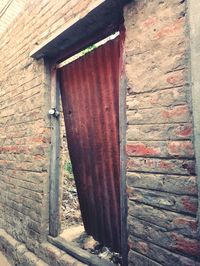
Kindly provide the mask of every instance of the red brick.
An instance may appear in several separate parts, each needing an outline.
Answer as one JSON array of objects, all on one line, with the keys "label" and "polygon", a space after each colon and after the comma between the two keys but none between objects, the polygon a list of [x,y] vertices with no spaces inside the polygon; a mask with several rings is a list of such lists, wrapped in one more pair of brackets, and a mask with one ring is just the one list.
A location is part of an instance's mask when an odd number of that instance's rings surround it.
[{"label": "red brick", "polygon": [[172,124],[166,124],[158,125],[160,124],[144,125],[129,125],[127,131],[127,140],[130,141],[141,141],[139,142],[146,141],[150,141],[175,140],[179,140],[190,139],[192,136],[192,126],[190,123],[182,124],[176,124],[170,123]]},{"label": "red brick", "polygon": [[194,212],[194,213],[197,212],[197,208],[198,208],[197,202],[193,202],[189,196],[184,196],[186,197],[182,198],[182,202],[186,210],[188,210]]},{"label": "red brick", "polygon": [[127,111],[127,119],[128,125],[138,125],[143,124],[141,125],[148,124],[161,124],[172,123],[170,124],[177,123],[190,122],[191,120],[191,115],[189,109],[187,105],[178,105],[180,106],[161,107],[153,108],[139,109],[137,108],[130,110]]},{"label": "red brick", "polygon": [[178,20],[174,23],[168,26],[166,26],[162,28],[157,32],[155,34],[155,38],[159,38],[158,39],[165,37],[171,36],[180,32],[182,33],[184,24],[186,19],[182,18]]},{"label": "red brick", "polygon": [[172,85],[177,85],[175,84],[183,83],[184,79],[184,75],[183,71],[179,72],[178,73],[176,72],[172,74],[172,75],[167,78],[167,82]]},{"label": "red brick", "polygon": [[192,256],[199,256],[200,249],[200,245],[198,241],[196,240],[185,238],[182,236],[175,233],[172,233],[171,236],[175,243],[171,246],[171,248],[177,251],[182,252],[188,254]]},{"label": "red brick", "polygon": [[149,146],[142,144],[144,143],[139,143],[137,144],[129,144],[126,146],[126,150],[128,155],[134,155],[138,156],[138,155],[142,156],[149,155],[155,156],[159,154],[160,154],[160,150],[159,148],[155,149],[157,148],[147,147]]},{"label": "red brick", "polygon": [[184,126],[186,127],[181,127],[181,128],[176,130],[176,135],[180,137],[191,137],[192,135],[192,127],[190,126]]},{"label": "red brick", "polygon": [[174,174],[185,174],[194,175],[195,173],[195,162],[191,160],[181,159],[170,159],[150,158],[139,158],[135,157],[133,158],[128,158],[127,163],[127,169],[130,171],[139,171],[152,173],[153,172],[159,173]]},{"label": "red brick", "polygon": [[145,26],[148,27],[154,25],[158,22],[158,19],[155,17],[151,17],[147,19],[143,22],[144,27]]},{"label": "red brick", "polygon": [[[133,2],[125,9],[126,43],[126,73],[128,90],[127,101],[127,144],[126,149],[128,157],[127,164],[128,175],[129,213],[128,219],[129,229],[129,240],[135,237],[136,241],[129,241],[132,251],[137,252],[155,261],[153,263],[143,259],[139,260],[135,257],[130,256],[130,264],[138,265],[157,264],[169,266],[176,265],[193,266],[200,263],[199,246],[197,239],[197,224],[195,217],[197,212],[198,194],[195,169],[195,157],[193,145],[192,115],[188,95],[190,91],[188,87],[188,71],[189,65],[187,60],[189,48],[186,20],[187,14],[186,1],[159,1],[159,4],[154,1],[146,1]],[[137,207],[133,206],[136,202]]]},{"label": "red brick", "polygon": [[191,141],[181,141],[183,142],[175,141],[177,142],[173,141],[175,142],[170,142],[168,145],[168,149],[169,155],[178,156],[182,155],[183,156],[188,157],[186,158],[192,157],[194,156],[194,152],[193,145]]},{"label": "red brick", "polygon": [[182,105],[184,106],[179,106],[169,109],[165,110],[164,109],[162,113],[164,121],[166,119],[170,119],[174,118],[176,119],[178,117],[182,117],[188,113],[188,106],[186,105]]},{"label": "red brick", "polygon": [[15,145],[17,146],[8,146],[0,147],[0,153],[3,152],[16,153],[14,154],[18,153],[16,154],[24,153],[28,153],[29,149],[28,151],[28,148],[24,147],[22,147]]},{"label": "red brick", "polygon": [[[174,224],[178,226],[188,226],[191,230],[196,232],[197,230],[197,221],[195,221],[191,219],[190,220],[187,218],[179,217],[181,218],[177,218],[174,220]],[[196,209],[195,210],[196,212]]]}]

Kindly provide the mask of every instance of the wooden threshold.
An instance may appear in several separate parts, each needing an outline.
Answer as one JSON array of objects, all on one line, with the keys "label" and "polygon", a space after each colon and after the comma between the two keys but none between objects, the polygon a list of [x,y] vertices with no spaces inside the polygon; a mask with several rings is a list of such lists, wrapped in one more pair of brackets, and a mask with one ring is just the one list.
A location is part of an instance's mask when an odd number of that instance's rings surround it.
[{"label": "wooden threshold", "polygon": [[72,243],[67,241],[63,238],[59,236],[54,238],[55,237],[48,236],[48,241],[55,246],[60,249],[64,251],[68,254],[72,256],[82,262],[88,264],[86,265],[95,266],[114,266],[114,264],[104,259],[101,259],[95,255],[91,254],[88,252],[80,248],[76,245]]}]

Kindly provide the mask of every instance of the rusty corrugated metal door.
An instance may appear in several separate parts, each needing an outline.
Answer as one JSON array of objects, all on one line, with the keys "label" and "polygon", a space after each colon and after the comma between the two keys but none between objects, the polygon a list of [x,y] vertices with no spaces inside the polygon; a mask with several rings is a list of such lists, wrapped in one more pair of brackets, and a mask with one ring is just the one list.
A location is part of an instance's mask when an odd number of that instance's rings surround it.
[{"label": "rusty corrugated metal door", "polygon": [[68,143],[69,151],[76,183],[83,221],[86,232],[100,242],[112,248],[116,251],[120,251],[120,179],[119,128],[119,69],[120,47],[120,37],[116,38],[66,66],[60,69],[61,83],[61,93]]}]

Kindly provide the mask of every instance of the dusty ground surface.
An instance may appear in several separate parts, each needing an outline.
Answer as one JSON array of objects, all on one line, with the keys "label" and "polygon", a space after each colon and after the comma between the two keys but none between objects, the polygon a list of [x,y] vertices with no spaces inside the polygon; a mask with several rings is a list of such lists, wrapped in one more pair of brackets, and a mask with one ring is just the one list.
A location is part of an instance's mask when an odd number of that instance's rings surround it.
[{"label": "dusty ground surface", "polygon": [[61,151],[60,149],[62,162],[61,164],[62,169],[61,169],[63,184],[63,193],[62,197],[61,216],[61,228],[62,232],[65,229],[70,227],[74,225],[81,225],[82,221],[77,192],[74,179],[71,162],[68,151],[68,148],[66,134],[64,125],[64,121],[63,114],[61,116]]},{"label": "dusty ground surface", "polygon": [[11,266],[11,265],[8,261],[6,257],[4,256],[2,252],[0,252],[0,265],[3,266]]},{"label": "dusty ground surface", "polygon": [[94,240],[92,236],[87,235],[84,229],[83,225],[74,225],[64,230],[60,236],[69,242],[71,242],[77,246],[78,247],[91,253],[92,254],[96,255],[100,258],[104,259],[111,262],[116,265],[121,265],[121,258],[119,254],[114,252],[110,249],[102,245],[97,241]]},{"label": "dusty ground surface", "polygon": [[82,220],[81,215],[78,198],[77,196],[77,192],[74,179],[73,176],[65,171],[64,175],[63,194],[61,212],[61,222],[62,230],[63,230],[70,227],[74,225],[82,225]]}]

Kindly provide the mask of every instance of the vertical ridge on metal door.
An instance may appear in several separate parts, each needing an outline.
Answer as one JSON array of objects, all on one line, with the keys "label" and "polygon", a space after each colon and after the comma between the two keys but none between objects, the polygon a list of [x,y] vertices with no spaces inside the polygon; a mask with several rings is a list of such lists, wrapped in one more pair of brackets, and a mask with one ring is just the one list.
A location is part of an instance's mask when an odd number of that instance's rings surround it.
[{"label": "vertical ridge on metal door", "polygon": [[120,251],[120,165],[119,142],[119,76],[120,38],[112,40],[66,66],[60,69],[61,85],[61,93],[67,136],[69,151],[76,183],[83,221],[86,232],[100,242],[112,248],[116,251]]}]

